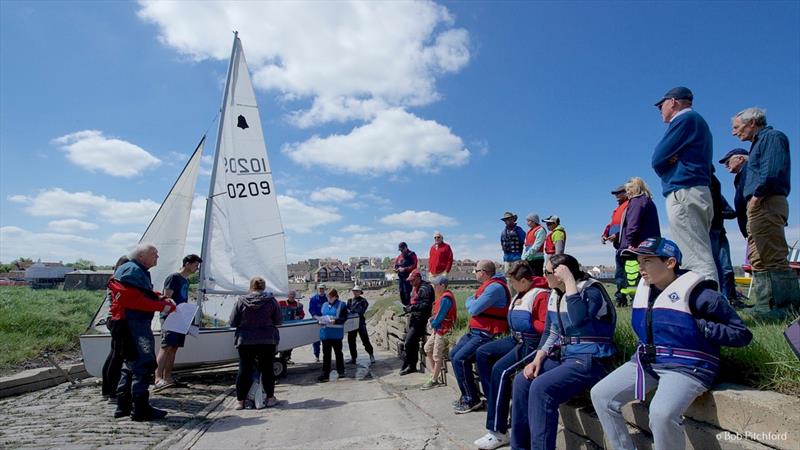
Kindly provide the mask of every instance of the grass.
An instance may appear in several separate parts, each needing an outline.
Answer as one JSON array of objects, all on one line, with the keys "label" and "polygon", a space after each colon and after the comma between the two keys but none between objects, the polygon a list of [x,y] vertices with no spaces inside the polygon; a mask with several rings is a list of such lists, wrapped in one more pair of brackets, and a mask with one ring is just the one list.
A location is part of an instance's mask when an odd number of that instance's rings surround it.
[{"label": "grass", "polygon": [[[741,348],[722,347],[722,363],[717,382],[729,382],[766,390],[771,390],[794,396],[800,396],[800,362],[787,343],[782,333],[791,320],[778,324],[763,323],[753,319],[745,312],[739,313],[753,334],[753,339],[748,346]],[[617,308],[618,318],[615,336],[618,352],[614,359],[616,367],[631,359],[638,342],[638,338],[631,327],[631,308]],[[458,309],[456,326],[449,336],[451,346],[466,332],[468,315],[464,303],[465,299],[475,291],[469,290],[456,290]],[[399,296],[389,296],[373,303],[367,314],[382,314],[388,307],[400,313]],[[614,292],[614,287],[607,285],[608,292]]]},{"label": "grass", "polygon": [[78,335],[83,332],[100,304],[104,295],[104,291],[88,291],[34,290],[24,286],[0,287],[0,371],[5,372],[28,360],[38,357],[44,351],[55,353],[73,351],[79,348]]}]

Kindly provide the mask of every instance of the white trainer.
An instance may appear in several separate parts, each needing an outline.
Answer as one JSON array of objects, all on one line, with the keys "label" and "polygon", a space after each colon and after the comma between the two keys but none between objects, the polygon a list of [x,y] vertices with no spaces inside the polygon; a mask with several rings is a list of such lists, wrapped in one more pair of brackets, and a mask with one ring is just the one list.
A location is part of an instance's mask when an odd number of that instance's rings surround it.
[{"label": "white trainer", "polygon": [[506,434],[497,434],[490,432],[484,436],[473,443],[481,450],[493,450],[498,448],[509,444],[510,440]]}]

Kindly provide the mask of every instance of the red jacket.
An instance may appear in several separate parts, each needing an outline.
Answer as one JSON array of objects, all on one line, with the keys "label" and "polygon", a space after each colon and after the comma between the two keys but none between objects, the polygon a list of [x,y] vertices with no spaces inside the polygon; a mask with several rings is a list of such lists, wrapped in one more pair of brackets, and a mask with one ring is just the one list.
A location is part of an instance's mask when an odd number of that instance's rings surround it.
[{"label": "red jacket", "polygon": [[448,244],[444,242],[437,247],[437,244],[432,245],[429,252],[429,272],[435,274],[440,274],[444,272],[450,272],[453,261],[453,254],[451,248]]},{"label": "red jacket", "polygon": [[616,234],[617,236],[614,242],[615,245],[618,245],[620,237],[622,220],[628,205],[629,200],[625,200],[625,201],[621,203],[613,210],[612,214],[611,221],[605,228],[602,236],[605,238],[612,235]]},{"label": "red jacket", "polygon": [[[149,312],[159,312],[163,310],[165,306],[170,306],[170,310],[174,311],[175,307],[170,303],[162,299],[155,300],[146,295],[141,289],[126,285],[111,277],[107,285],[111,295],[111,299],[110,312],[112,320],[121,320],[125,318],[125,309],[135,310]],[[157,292],[153,293],[160,298],[161,294]]]}]

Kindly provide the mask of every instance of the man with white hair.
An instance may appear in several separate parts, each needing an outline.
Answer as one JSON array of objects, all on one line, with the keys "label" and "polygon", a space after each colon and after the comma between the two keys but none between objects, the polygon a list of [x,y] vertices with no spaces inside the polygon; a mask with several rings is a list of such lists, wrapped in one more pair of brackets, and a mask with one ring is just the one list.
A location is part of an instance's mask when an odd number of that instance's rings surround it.
[{"label": "man with white hair", "polygon": [[451,247],[443,240],[443,236],[441,232],[437,231],[433,234],[434,244],[430,247],[429,254],[429,260],[428,264],[429,268],[429,280],[433,280],[436,276],[447,276],[452,268],[453,260],[453,253]]},{"label": "man with white hair", "polygon": [[156,366],[155,343],[151,328],[154,312],[161,309],[165,315],[175,310],[175,303],[170,299],[161,298],[159,293],[154,292],[149,269],[157,265],[158,251],[152,244],[139,244],[129,255],[130,261],[121,265],[114,273],[112,281],[118,283],[109,285],[115,302],[125,304],[131,297],[143,298],[145,303],[151,303],[153,307],[148,310],[125,308],[124,314],[133,348],[126,352],[122,374],[117,390],[117,409],[114,414],[115,418],[123,417],[129,414],[134,421],[145,421],[161,419],[166,416],[166,412],[152,407],[149,403],[149,385],[153,383]]},{"label": "man with white hair", "polygon": [[747,108],[734,116],[732,120],[732,134],[743,141],[750,141],[751,145],[743,194],[747,203],[748,256],[753,272],[753,285],[752,290],[755,301],[753,315],[763,320],[781,320],[800,306],[800,289],[796,276],[790,268],[787,257],[788,251],[784,228],[787,224],[789,211],[787,197],[790,191],[790,160],[789,141],[785,134],[768,126],[765,112],[758,108]]}]

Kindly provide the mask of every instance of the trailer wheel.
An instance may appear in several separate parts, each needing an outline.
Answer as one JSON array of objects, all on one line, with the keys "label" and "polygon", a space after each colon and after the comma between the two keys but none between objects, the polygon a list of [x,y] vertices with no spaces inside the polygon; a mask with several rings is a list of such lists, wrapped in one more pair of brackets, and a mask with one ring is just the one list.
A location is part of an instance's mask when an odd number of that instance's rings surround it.
[{"label": "trailer wheel", "polygon": [[287,365],[285,361],[281,359],[276,359],[273,363],[273,372],[276,379],[281,378],[285,376],[287,372]]}]

